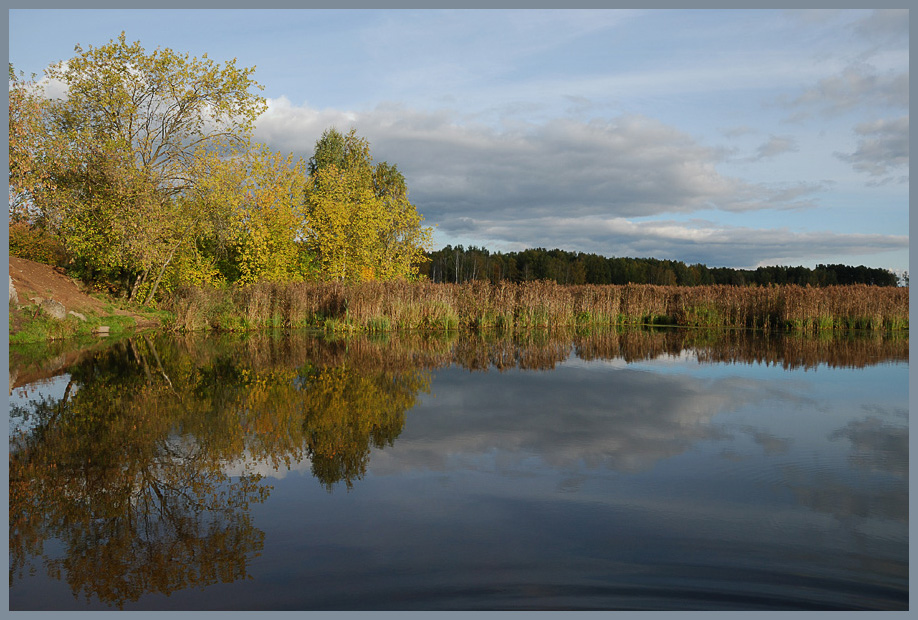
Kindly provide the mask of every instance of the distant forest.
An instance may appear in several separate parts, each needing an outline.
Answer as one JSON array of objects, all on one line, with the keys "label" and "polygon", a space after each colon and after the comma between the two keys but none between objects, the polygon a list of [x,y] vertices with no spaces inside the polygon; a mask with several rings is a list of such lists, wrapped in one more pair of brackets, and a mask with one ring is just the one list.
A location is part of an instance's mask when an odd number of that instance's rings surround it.
[{"label": "distant forest", "polygon": [[707,266],[702,264],[687,265],[680,261],[645,258],[620,258],[554,249],[537,248],[507,253],[491,252],[483,248],[446,245],[443,249],[426,253],[430,260],[421,267],[420,272],[434,282],[450,282],[457,283],[479,280],[498,282],[502,280],[514,281],[551,280],[561,284],[646,284],[690,286],[718,284],[742,286],[751,285],[789,284],[819,286],[859,284],[882,286],[897,286],[900,278],[894,273],[882,268],[855,267],[838,264],[819,265],[814,269],[804,267],[770,266],[749,270]]}]

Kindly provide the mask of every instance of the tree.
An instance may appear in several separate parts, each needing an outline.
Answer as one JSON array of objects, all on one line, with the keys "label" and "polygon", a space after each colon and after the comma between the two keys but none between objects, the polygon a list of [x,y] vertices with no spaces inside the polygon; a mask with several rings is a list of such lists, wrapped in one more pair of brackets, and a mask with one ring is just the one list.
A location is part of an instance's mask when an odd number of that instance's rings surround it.
[{"label": "tree", "polygon": [[229,225],[220,238],[214,237],[217,244],[230,245],[235,254],[236,278],[242,284],[267,280],[278,281],[303,280],[305,264],[308,260],[299,241],[305,232],[304,221],[304,191],[306,176],[303,162],[271,152],[266,146],[259,145],[238,157],[226,159],[212,153],[204,163],[207,171],[195,203],[217,220],[224,219]]},{"label": "tree", "polygon": [[[60,153],[52,172],[59,189],[40,205],[50,219],[65,235],[68,248],[77,260],[104,271],[113,266],[97,260],[99,243],[117,248],[103,259],[130,273],[132,297],[145,290],[147,300],[151,299],[166,270],[181,252],[189,250],[204,221],[186,208],[202,179],[194,173],[201,168],[195,163],[206,153],[229,154],[246,150],[255,119],[265,108],[265,100],[251,91],[261,87],[250,78],[255,68],[236,68],[235,59],[221,65],[203,56],[199,59],[176,53],[166,47],[146,54],[139,41],[128,45],[124,34],[99,48],[76,46],[76,57],[46,69],[47,77],[62,81],[67,87],[66,98],[48,102],[50,138]],[[103,198],[96,197],[103,186]]]},{"label": "tree", "polygon": [[369,280],[386,280],[417,277],[419,264],[424,258],[423,253],[430,241],[431,229],[421,227],[422,217],[408,200],[407,184],[396,166],[383,162],[374,165],[370,153],[369,143],[352,129],[345,136],[333,128],[325,131],[316,144],[314,155],[308,162],[309,178],[306,189],[306,245],[317,256],[323,276],[333,279],[358,281]]},{"label": "tree", "polygon": [[35,83],[34,79],[27,80],[21,75],[17,75],[11,62],[9,68],[9,134],[8,138],[9,156],[9,217],[11,222],[31,220],[36,214],[34,210],[34,195],[44,189],[48,183],[47,168],[44,164],[46,153],[43,147],[43,100],[41,88]]},{"label": "tree", "polygon": [[62,80],[68,86],[67,99],[59,102],[58,116],[75,130],[83,130],[91,138],[117,138],[131,151],[137,167],[163,191],[172,194],[180,193],[196,181],[187,175],[193,157],[200,149],[244,147],[258,115],[266,108],[264,99],[248,90],[261,87],[250,78],[255,68],[237,69],[234,59],[221,66],[204,56],[200,59],[178,54],[167,48],[147,55],[139,42],[128,45],[123,32],[118,39],[98,48],[91,47],[85,52],[77,45],[78,55],[65,63],[58,63],[47,70],[48,77]]}]

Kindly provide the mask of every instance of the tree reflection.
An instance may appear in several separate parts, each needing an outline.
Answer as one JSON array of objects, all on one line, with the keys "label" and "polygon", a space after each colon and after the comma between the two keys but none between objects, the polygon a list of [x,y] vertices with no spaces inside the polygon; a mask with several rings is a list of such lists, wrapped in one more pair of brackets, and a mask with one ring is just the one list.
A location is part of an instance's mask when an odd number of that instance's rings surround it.
[{"label": "tree reflection", "polygon": [[312,473],[330,490],[338,481],[344,481],[348,488],[366,472],[371,446],[381,448],[392,444],[404,425],[406,411],[414,406],[417,391],[429,389],[429,378],[413,371],[396,376],[386,372],[367,377],[351,366],[345,365],[317,370],[308,379],[304,427],[309,456],[312,463]]},{"label": "tree reflection", "polygon": [[[215,349],[198,349],[193,356],[180,340],[138,338],[90,355],[69,369],[71,379],[63,397],[11,407],[11,415],[28,421],[10,440],[10,585],[38,560],[52,577],[65,580],[74,593],[119,607],[148,593],[168,594],[178,590],[246,578],[248,561],[262,549],[264,535],[252,522],[249,505],[265,501],[271,489],[257,474],[227,475],[230,464],[252,459],[278,466],[310,458],[315,476],[330,490],[340,482],[349,487],[365,473],[371,448],[393,444],[419,391],[429,389],[429,374],[412,368],[396,371],[361,363],[360,357],[348,356],[346,364],[330,365],[316,349],[311,356],[255,355],[246,342]],[[64,546],[61,554],[46,553],[45,544],[54,539]]]},{"label": "tree reflection", "polygon": [[780,366],[785,369],[814,368],[822,364],[829,367],[848,368],[860,368],[890,361],[909,361],[909,336],[893,332],[826,332],[815,336],[798,334],[767,334],[759,331],[747,330],[648,329],[644,330],[611,330],[598,333],[579,334],[573,339],[577,356],[584,360],[606,359],[620,359],[630,362],[677,356],[691,351],[700,363],[735,363]]}]

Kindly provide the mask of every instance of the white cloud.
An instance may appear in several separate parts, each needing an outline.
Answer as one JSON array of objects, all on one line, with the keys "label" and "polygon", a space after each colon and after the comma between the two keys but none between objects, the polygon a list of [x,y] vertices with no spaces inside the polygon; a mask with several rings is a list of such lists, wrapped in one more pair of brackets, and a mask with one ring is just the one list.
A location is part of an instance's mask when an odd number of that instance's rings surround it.
[{"label": "white cloud", "polygon": [[883,119],[860,124],[855,127],[855,133],[860,138],[856,151],[849,154],[836,154],[839,158],[852,164],[855,170],[866,173],[874,177],[887,177],[896,169],[905,169],[905,175],[899,178],[899,182],[908,182],[909,148],[909,117],[905,116],[897,119]]},{"label": "white cloud", "polygon": [[[651,118],[635,115],[586,122],[558,119],[539,124],[519,124],[502,132],[454,115],[449,111],[421,112],[390,104],[356,114],[292,106],[287,100],[271,100],[268,112],[259,120],[256,137],[276,149],[309,157],[317,137],[331,124],[343,130],[352,125],[370,141],[375,157],[397,163],[408,179],[413,196],[430,220],[443,221],[459,212],[468,217],[504,213],[506,217],[529,218],[562,211],[577,216],[599,215],[636,217],[714,209],[737,212],[771,208],[794,208],[808,205],[785,191],[725,177],[715,169],[723,155],[679,130]],[[793,148],[792,140],[776,137],[762,152],[770,156]]]},{"label": "white cloud", "polygon": [[785,136],[771,136],[768,141],[759,147],[753,160],[758,160],[775,157],[782,154],[790,152],[795,152],[799,150],[796,141],[793,137]]},{"label": "white cloud", "polygon": [[721,131],[724,136],[728,138],[737,138],[749,134],[753,134],[757,131],[751,127],[743,125],[744,126],[738,126],[726,128]]},{"label": "white cloud", "polygon": [[[741,378],[699,379],[679,374],[653,374],[605,365],[603,382],[585,382],[578,377],[585,366],[567,361],[563,366],[579,367],[576,374],[559,367],[552,378],[553,390],[539,389],[542,380],[527,373],[459,375],[440,374],[433,389],[437,395],[436,412],[422,407],[411,420],[410,437],[397,446],[398,455],[376,452],[370,466],[374,474],[391,474],[409,470],[447,471],[459,463],[464,469],[513,468],[536,457],[547,466],[561,471],[584,466],[626,472],[646,471],[661,461],[681,453],[698,441],[725,439],[728,433],[710,422],[718,413],[774,397],[774,388]],[[571,410],[562,389],[576,383],[577,406],[571,414],[575,423],[558,426],[556,412]],[[487,389],[489,382],[500,381],[500,390]],[[800,401],[798,396],[782,392],[781,397]]]},{"label": "white cloud", "polygon": [[907,48],[909,36],[909,9],[879,9],[873,11],[870,15],[857,21],[853,26],[855,32],[869,40],[885,43],[903,43]]},{"label": "white cloud", "polygon": [[[560,119],[538,124],[521,124],[502,131],[482,125],[448,111],[422,112],[391,104],[356,113],[300,107],[282,99],[270,101],[268,112],[259,120],[256,137],[278,150],[309,157],[320,132],[333,125],[344,131],[355,125],[359,134],[368,138],[375,158],[397,164],[408,180],[411,198],[425,217],[425,224],[438,226],[438,235],[503,251],[538,246],[622,256],[651,256],[717,265],[747,267],[808,257],[833,261],[837,255],[873,254],[908,249],[908,236],[792,232],[788,228],[768,229],[716,225],[709,222],[640,221],[644,218],[717,210],[739,214],[762,210],[782,211],[813,207],[812,196],[827,188],[826,182],[791,182],[779,185],[754,184],[718,173],[722,153],[657,120],[635,115],[588,122]],[[855,156],[859,165],[882,162],[879,153],[894,153],[892,139],[883,140],[884,150],[868,141],[889,138],[898,125],[866,125],[860,128],[865,143]],[[758,158],[772,157],[798,148],[793,137],[773,136],[758,149]]]}]

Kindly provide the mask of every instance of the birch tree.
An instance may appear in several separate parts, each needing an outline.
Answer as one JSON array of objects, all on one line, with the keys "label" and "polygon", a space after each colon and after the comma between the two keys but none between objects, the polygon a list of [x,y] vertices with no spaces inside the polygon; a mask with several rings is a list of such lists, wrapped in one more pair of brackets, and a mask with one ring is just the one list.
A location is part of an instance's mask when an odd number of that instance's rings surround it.
[{"label": "birch tree", "polygon": [[[252,78],[254,68],[237,68],[235,59],[222,64],[161,48],[147,54],[139,42],[128,43],[123,32],[119,38],[99,47],[76,48],[77,56],[46,69],[47,76],[66,85],[66,97],[50,102],[48,110],[54,141],[67,155],[60,158],[64,168],[54,171],[61,191],[41,205],[66,235],[68,249],[78,259],[97,267],[98,243],[115,248],[105,260],[113,260],[132,279],[131,297],[150,290],[145,299],[150,299],[165,272],[181,252],[189,250],[204,221],[186,208],[202,178],[195,174],[201,154],[215,152],[227,154],[246,150],[256,117],[265,109],[265,100],[254,92],[261,88]],[[105,197],[89,196],[97,191],[89,179],[103,179],[106,184]],[[106,217],[84,217],[86,209],[105,212]]]},{"label": "birch tree", "polygon": [[324,277],[340,280],[387,280],[416,277],[431,237],[431,229],[421,226],[422,217],[408,199],[407,185],[397,166],[382,162],[373,164],[368,141],[352,129],[345,135],[332,128],[323,133],[308,164],[309,176],[306,192],[306,240],[309,248],[317,256]]}]

